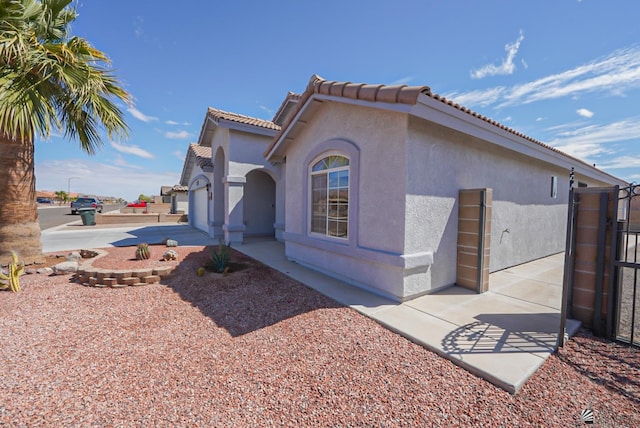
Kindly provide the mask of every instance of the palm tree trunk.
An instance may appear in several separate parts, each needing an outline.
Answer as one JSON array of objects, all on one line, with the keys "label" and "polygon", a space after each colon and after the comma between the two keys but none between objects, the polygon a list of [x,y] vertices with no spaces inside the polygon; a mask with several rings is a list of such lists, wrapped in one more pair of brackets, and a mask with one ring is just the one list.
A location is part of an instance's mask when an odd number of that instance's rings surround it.
[{"label": "palm tree trunk", "polygon": [[27,264],[40,263],[44,262],[35,191],[34,154],[34,140],[13,140],[0,131],[0,265],[5,265],[11,261],[11,250],[18,254],[19,260]]}]

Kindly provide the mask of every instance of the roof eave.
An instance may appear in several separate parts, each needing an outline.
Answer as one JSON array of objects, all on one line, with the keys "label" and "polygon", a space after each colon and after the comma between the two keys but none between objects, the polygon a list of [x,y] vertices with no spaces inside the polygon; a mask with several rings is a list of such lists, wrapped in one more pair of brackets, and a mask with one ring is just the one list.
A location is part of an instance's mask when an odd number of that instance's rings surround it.
[{"label": "roof eave", "polygon": [[277,134],[278,130],[267,128],[261,126],[241,123],[231,120],[220,118],[216,124],[217,126],[239,131],[266,136],[273,137]]},{"label": "roof eave", "polygon": [[570,155],[527,137],[519,135],[473,114],[450,105],[426,95],[421,95],[415,106],[411,106],[411,115],[462,132],[503,148],[514,151],[539,160],[570,169],[574,167],[576,171],[587,176],[606,182],[614,181],[621,185],[626,185],[625,181],[606,172],[596,168],[581,160]]},{"label": "roof eave", "polygon": [[406,113],[410,112],[413,105],[400,103],[391,103],[376,101],[368,101],[360,99],[354,99],[338,96],[319,94],[312,94],[305,102],[283,132],[267,151],[263,154],[268,161],[279,161],[284,155],[283,151],[287,148],[285,142],[289,133],[301,122],[309,108],[310,105],[321,102],[335,102],[352,105]]}]

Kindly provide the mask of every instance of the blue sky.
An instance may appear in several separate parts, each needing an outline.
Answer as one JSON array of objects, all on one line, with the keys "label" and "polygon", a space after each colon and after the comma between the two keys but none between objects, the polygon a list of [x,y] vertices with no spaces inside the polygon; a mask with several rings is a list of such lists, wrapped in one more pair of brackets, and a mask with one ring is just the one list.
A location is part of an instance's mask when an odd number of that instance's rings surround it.
[{"label": "blue sky", "polygon": [[129,0],[78,1],[79,16],[72,28],[73,34],[87,38],[94,46],[108,54],[119,79],[134,98],[133,106],[123,105],[131,131],[128,141],[106,141],[96,156],[81,153],[77,142],[66,141],[59,133],[36,141],[36,177],[38,190],[67,190],[70,183],[71,191],[136,199],[139,194],[159,194],[160,186],[178,184],[189,142],[196,142],[208,106],[270,120],[288,91],[303,92],[312,73],[331,80],[378,84],[430,85],[431,90],[527,135],[559,148],[627,181],[640,181],[640,24],[640,5],[637,1],[553,0],[524,1],[328,0],[319,2],[295,1],[226,1],[186,0],[181,2]]}]

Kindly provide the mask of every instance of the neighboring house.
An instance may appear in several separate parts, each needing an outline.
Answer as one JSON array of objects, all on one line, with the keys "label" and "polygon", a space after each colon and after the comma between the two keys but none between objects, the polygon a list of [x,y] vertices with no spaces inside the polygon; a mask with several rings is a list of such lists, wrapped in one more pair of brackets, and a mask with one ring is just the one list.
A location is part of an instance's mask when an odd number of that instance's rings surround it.
[{"label": "neighboring house", "polygon": [[303,95],[289,93],[271,122],[209,108],[197,144],[190,145],[180,184],[189,188],[189,224],[230,242],[241,243],[245,235],[272,235],[285,242],[286,255],[290,259],[376,293],[402,301],[458,283],[465,286],[470,277],[476,277],[479,292],[486,290],[488,273],[564,251],[570,173],[573,167],[575,182],[594,187],[626,183],[579,160],[432,93],[428,87],[374,85],[332,82],[313,75]]},{"label": "neighboring house", "polygon": [[161,193],[162,203],[170,203],[170,214],[184,214],[188,213],[188,186],[175,185],[173,186],[161,186]]}]

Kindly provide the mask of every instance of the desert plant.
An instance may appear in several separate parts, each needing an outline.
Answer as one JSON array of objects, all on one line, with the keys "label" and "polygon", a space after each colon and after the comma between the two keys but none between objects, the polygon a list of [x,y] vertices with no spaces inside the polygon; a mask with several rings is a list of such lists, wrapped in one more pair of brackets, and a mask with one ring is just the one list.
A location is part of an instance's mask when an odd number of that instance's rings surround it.
[{"label": "desert plant", "polygon": [[9,263],[8,268],[8,274],[4,274],[0,269],[0,280],[9,280],[9,283],[0,285],[0,289],[5,289],[9,288],[13,292],[19,292],[21,289],[19,282],[19,278],[24,272],[24,264],[22,263],[18,264],[18,257],[16,253],[12,251],[12,262]]},{"label": "desert plant", "polygon": [[150,258],[150,254],[149,247],[147,243],[142,243],[137,246],[137,247],[135,255],[137,260],[146,260]]},{"label": "desert plant", "polygon": [[216,251],[215,247],[211,249],[211,259],[209,267],[215,271],[221,273],[225,272],[227,266],[231,259],[231,248],[230,244],[223,244],[223,240],[219,240],[219,244]]}]

